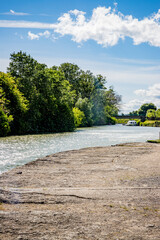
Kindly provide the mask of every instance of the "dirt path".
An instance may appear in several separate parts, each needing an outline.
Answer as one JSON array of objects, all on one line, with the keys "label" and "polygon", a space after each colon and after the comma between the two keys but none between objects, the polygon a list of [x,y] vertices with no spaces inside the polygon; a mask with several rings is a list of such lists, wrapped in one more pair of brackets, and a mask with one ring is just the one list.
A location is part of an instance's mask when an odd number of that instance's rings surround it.
[{"label": "dirt path", "polygon": [[132,143],[106,147],[90,148],[54,154],[27,164],[0,175],[0,239],[4,240],[17,239],[39,240],[40,239],[55,240],[72,239],[76,240],[80,239],[97,240],[101,239],[112,240],[156,240],[160,239],[160,145],[145,143]]}]

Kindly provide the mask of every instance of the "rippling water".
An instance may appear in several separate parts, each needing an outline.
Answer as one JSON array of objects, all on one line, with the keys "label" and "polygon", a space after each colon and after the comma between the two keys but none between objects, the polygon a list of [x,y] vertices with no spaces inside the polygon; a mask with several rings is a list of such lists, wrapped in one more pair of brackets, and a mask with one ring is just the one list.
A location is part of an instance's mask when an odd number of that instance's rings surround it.
[{"label": "rippling water", "polygon": [[132,127],[120,125],[116,125],[114,126],[107,126],[87,128],[83,128],[71,133],[48,134],[40,135],[13,136],[4,138],[0,138],[0,171],[1,173],[15,167],[36,159],[50,154],[67,150],[79,149],[81,148],[99,146],[104,146],[127,142],[143,142],[149,139],[158,139],[160,130],[160,128],[144,127]]}]

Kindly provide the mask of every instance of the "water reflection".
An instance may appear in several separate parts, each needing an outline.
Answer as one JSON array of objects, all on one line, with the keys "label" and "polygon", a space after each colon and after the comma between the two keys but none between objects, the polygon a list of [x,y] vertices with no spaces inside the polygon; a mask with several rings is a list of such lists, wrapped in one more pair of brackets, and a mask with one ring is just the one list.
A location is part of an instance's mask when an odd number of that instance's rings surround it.
[{"label": "water reflection", "polygon": [[0,172],[3,172],[16,166],[21,165],[28,162],[36,159],[50,154],[67,150],[78,149],[87,147],[102,146],[112,145],[114,144],[126,142],[143,142],[149,139],[157,139],[159,135],[160,128],[138,127],[130,127],[119,125],[113,126],[107,126],[87,128],[82,128],[72,133],[65,133],[51,134],[37,135],[15,136],[4,138],[0,138]]}]

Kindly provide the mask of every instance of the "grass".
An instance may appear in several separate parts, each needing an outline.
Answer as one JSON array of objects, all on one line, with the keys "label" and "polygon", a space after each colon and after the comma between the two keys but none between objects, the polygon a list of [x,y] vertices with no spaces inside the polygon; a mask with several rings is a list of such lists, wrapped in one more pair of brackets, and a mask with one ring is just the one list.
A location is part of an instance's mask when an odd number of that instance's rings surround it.
[{"label": "grass", "polygon": [[160,143],[160,139],[156,139],[158,140],[147,140],[147,142],[152,143]]}]

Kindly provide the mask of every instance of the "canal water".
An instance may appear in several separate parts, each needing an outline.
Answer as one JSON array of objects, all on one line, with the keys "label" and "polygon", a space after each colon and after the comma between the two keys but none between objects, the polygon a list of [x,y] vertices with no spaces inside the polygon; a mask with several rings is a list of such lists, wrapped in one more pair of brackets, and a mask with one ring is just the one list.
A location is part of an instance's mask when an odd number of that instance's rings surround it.
[{"label": "canal water", "polygon": [[158,139],[159,137],[160,128],[148,127],[129,126],[117,125],[112,126],[106,126],[87,128],[82,128],[70,133],[47,134],[39,135],[13,136],[4,138],[0,138],[0,173],[4,172],[17,166],[19,166],[36,159],[50,154],[64,151],[77,149],[89,147],[102,146],[114,145],[119,143],[132,142],[144,142],[149,139]]}]

